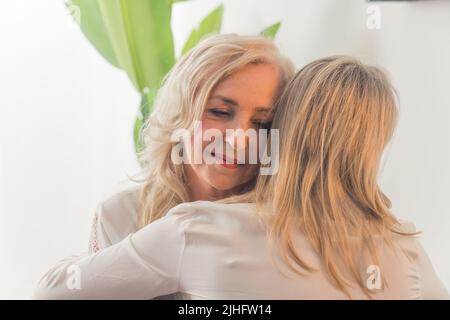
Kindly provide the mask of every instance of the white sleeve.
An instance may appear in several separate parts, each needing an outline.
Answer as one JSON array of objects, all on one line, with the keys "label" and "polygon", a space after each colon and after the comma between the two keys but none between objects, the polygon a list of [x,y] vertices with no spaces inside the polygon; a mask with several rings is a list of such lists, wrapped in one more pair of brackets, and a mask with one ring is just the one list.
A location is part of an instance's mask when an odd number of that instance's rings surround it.
[{"label": "white sleeve", "polygon": [[89,253],[94,253],[121,241],[130,234],[136,232],[138,229],[139,187],[133,187],[116,193],[105,199],[98,205],[95,211],[92,224],[89,241]]},{"label": "white sleeve", "polygon": [[120,242],[95,253],[69,257],[59,262],[42,277],[32,299],[149,299],[159,296],[179,291],[179,271],[182,255],[185,245],[184,231],[174,215],[167,214],[166,216],[148,225],[137,232],[128,236]]},{"label": "white sleeve", "polygon": [[107,233],[103,223],[101,212],[102,212],[102,205],[99,205],[96,210],[92,222],[89,240],[88,252],[91,254],[95,253],[102,249],[103,249],[112,245],[110,238]]}]

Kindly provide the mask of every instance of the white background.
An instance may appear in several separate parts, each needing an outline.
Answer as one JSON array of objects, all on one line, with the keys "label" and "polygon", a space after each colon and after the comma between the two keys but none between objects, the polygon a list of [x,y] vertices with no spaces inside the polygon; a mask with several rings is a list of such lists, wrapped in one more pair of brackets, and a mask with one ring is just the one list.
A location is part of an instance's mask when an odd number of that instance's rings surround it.
[{"label": "white background", "polygon": [[[28,299],[40,275],[60,258],[86,250],[93,211],[101,200],[123,186],[127,174],[135,173],[137,168],[132,141],[132,128],[139,98],[126,75],[108,64],[92,47],[71,20],[61,0],[22,0],[2,1],[0,15],[0,298]],[[316,58],[332,54],[350,54],[372,63],[376,63],[389,70],[401,99],[401,120],[381,177],[383,188],[393,201],[395,215],[410,220],[424,232],[422,240],[442,280],[450,287],[450,49],[450,1],[433,1],[377,3],[381,10],[381,30],[368,30],[366,26],[368,3],[363,0],[239,0],[194,0],[174,6],[173,27],[178,52],[192,28],[219,3],[225,3],[223,32],[252,34],[279,20],[284,21],[276,42],[298,67]]]}]

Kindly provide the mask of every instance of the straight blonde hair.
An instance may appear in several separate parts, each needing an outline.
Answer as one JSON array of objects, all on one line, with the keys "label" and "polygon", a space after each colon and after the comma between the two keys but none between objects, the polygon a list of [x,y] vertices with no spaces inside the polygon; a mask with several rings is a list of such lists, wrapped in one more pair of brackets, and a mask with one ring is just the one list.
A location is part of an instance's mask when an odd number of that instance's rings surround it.
[{"label": "straight blonde hair", "polygon": [[[154,102],[154,110],[143,127],[141,135],[144,149],[138,156],[144,168],[143,172],[144,176],[140,197],[140,228],[163,216],[173,207],[183,202],[191,201],[185,179],[184,166],[172,164],[171,153],[177,142],[171,141],[171,135],[177,129],[184,128],[192,131],[194,122],[200,120],[208,99],[213,89],[223,80],[235,72],[250,64],[266,63],[276,65],[279,71],[279,93],[294,73],[293,64],[286,58],[281,55],[271,39],[260,36],[243,36],[234,34],[210,35],[180,58],[164,79]],[[248,185],[253,189],[256,178]]]},{"label": "straight blonde hair", "polygon": [[391,203],[381,190],[377,181],[380,162],[384,148],[393,135],[398,113],[395,92],[388,78],[379,68],[368,66],[353,58],[344,56],[333,56],[314,61],[300,70],[287,85],[276,107],[272,129],[279,129],[279,170],[274,176],[259,176],[254,192],[224,200],[225,203],[256,201],[259,214],[269,212],[270,220],[268,231],[271,244],[277,243],[284,260],[292,270],[301,275],[315,270],[302,260],[294,245],[293,236],[299,232],[303,233],[317,253],[321,256],[326,271],[333,285],[350,297],[348,288],[352,286],[350,280],[354,280],[366,295],[372,298],[363,275],[367,271],[361,269],[362,252],[368,252],[374,265],[381,265],[377,245],[377,237],[395,249],[392,234],[407,236],[419,234],[406,232],[390,211]]}]

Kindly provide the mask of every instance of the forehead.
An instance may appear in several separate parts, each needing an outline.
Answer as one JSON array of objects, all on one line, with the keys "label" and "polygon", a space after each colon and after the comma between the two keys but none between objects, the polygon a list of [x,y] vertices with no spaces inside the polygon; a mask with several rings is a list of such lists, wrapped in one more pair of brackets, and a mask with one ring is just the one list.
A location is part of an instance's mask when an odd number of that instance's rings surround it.
[{"label": "forehead", "polygon": [[219,83],[214,89],[211,94],[211,97],[218,95],[234,100],[241,106],[261,106],[270,107],[277,92],[279,79],[279,72],[276,66],[269,64],[250,64],[237,71]]}]

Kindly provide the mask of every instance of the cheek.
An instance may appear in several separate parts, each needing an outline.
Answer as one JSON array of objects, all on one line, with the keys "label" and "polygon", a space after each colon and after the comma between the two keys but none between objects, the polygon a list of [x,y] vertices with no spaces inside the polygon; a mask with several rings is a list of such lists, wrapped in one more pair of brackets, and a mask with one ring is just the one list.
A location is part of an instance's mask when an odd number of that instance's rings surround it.
[{"label": "cheek", "polygon": [[[254,164],[248,164],[244,166],[232,173],[229,171],[216,164],[196,164],[192,161],[190,165],[197,176],[200,180],[209,185],[220,190],[228,190],[250,181],[255,177],[258,171],[258,165]],[[226,129],[224,122],[220,120],[207,119],[203,117],[201,122],[202,126],[202,133],[203,135],[207,129],[215,129],[221,131],[223,136],[225,135]],[[192,146],[194,146],[194,140],[196,140],[198,144],[202,146],[202,157],[203,155],[203,151],[212,141],[203,141],[201,136],[192,136]],[[258,143],[256,143],[256,149],[258,149]],[[248,155],[246,151],[247,160],[248,162]],[[192,153],[191,159],[194,158]],[[256,154],[259,151],[255,150]]]},{"label": "cheek", "polygon": [[223,120],[215,119],[209,119],[205,116],[203,116],[201,122],[202,129],[203,133],[207,130],[212,129],[219,130],[223,135],[226,131],[226,126]]},{"label": "cheek", "polygon": [[[223,138],[225,136],[226,128],[224,121],[220,120],[207,119],[204,115],[201,122],[202,128],[202,135],[205,135],[206,130],[210,130],[214,129],[214,131],[220,131]],[[202,151],[215,140],[211,139],[209,140],[207,139],[203,140],[203,137],[198,136],[194,139],[198,139],[197,142],[202,145]]]},{"label": "cheek", "polygon": [[243,169],[243,171],[241,175],[241,179],[244,180],[243,183],[247,182],[254,178],[258,173],[258,171],[259,165],[255,164],[247,164]]}]

